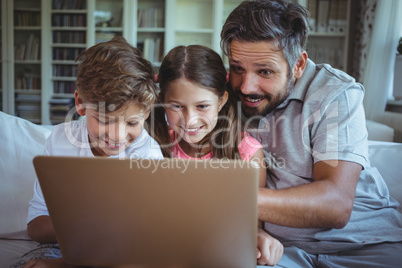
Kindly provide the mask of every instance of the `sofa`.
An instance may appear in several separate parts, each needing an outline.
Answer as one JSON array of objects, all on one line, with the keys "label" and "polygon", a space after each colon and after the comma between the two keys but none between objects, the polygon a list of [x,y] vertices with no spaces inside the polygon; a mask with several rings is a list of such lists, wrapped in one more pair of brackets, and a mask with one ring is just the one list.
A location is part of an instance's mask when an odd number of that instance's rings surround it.
[{"label": "sofa", "polygon": [[[37,243],[29,239],[26,230],[26,219],[28,208],[28,203],[33,194],[33,185],[35,178],[35,172],[32,163],[33,157],[42,153],[46,139],[51,131],[51,127],[38,125],[33,124],[26,120],[0,112],[0,140],[3,141],[0,152],[0,267],[7,267],[17,261],[21,255],[36,247]],[[402,144],[384,141],[392,138],[393,132],[387,127],[383,128],[385,136],[380,133],[371,133],[374,131],[381,132],[382,126],[376,123],[369,125],[369,137],[377,137],[383,141],[370,141],[369,146],[370,160],[373,166],[376,166],[382,174],[388,185],[392,196],[402,203],[402,169],[400,168],[402,157]]]}]

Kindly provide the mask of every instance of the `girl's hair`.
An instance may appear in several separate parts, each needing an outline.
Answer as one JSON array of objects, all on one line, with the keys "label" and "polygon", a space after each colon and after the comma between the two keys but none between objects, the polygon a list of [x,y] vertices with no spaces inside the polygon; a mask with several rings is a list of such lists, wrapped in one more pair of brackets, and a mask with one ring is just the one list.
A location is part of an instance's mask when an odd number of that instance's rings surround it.
[{"label": "girl's hair", "polygon": [[276,41],[279,49],[283,51],[284,56],[287,62],[290,74],[302,51],[305,47],[309,30],[308,20],[309,16],[309,12],[301,5],[289,1],[281,0],[262,0],[258,1],[244,1],[236,8],[231,13],[226,20],[221,32],[221,46],[226,55],[230,55],[230,43],[234,40],[249,42],[268,41]]},{"label": "girl's hair", "polygon": [[213,158],[220,158],[239,159],[238,147],[240,140],[242,131],[235,98],[233,93],[226,88],[226,79],[227,73],[221,58],[215,51],[204,46],[196,45],[178,46],[172,49],[165,57],[161,65],[158,76],[160,88],[159,101],[161,105],[156,106],[150,117],[152,121],[153,126],[150,131],[153,136],[159,143],[165,156],[172,156],[168,146],[171,142],[166,121],[163,105],[166,93],[169,88],[170,83],[178,79],[185,79],[213,92],[219,97],[223,97],[226,90],[229,94],[228,101],[222,108],[219,113],[216,127],[206,136],[205,142],[209,142],[212,149]]},{"label": "girl's hair", "polygon": [[151,63],[142,57],[140,51],[131,45],[122,37],[118,36],[107,42],[100,43],[93,46],[82,52],[76,59],[79,63],[76,83],[77,87],[77,91],[87,103],[92,103],[98,105],[98,109],[103,108],[106,112],[113,111],[132,103],[138,104],[140,108],[146,112],[150,111],[152,106],[156,100],[157,85],[154,80],[154,72]]}]

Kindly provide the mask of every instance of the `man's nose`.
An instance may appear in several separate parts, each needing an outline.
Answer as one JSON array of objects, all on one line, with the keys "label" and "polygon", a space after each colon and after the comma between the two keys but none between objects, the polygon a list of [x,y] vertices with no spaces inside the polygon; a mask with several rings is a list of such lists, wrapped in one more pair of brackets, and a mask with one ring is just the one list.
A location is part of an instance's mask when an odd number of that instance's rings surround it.
[{"label": "man's nose", "polygon": [[246,95],[256,94],[258,88],[257,85],[257,76],[256,78],[253,74],[247,73],[245,73],[242,77],[242,79],[240,89],[243,94]]}]

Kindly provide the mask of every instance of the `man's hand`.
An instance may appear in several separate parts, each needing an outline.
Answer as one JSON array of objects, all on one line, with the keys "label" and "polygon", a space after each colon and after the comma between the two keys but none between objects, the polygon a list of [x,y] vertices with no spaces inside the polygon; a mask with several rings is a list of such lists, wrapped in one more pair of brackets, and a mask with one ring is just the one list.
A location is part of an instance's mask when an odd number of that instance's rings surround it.
[{"label": "man's hand", "polygon": [[262,228],[258,228],[257,239],[257,265],[266,265],[273,266],[277,264],[280,260],[283,254],[283,245],[276,239],[267,234]]}]

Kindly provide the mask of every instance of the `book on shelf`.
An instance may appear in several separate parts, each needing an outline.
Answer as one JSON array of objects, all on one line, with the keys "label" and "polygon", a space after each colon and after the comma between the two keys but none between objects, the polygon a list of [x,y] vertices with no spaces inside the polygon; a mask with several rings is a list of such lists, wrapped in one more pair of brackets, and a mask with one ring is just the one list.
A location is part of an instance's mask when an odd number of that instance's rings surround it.
[{"label": "book on shelf", "polygon": [[24,43],[16,44],[14,47],[14,59],[19,60],[39,60],[40,58],[40,48],[39,37],[35,36],[33,35],[35,34],[30,34],[27,39]]},{"label": "book on shelf", "polygon": [[75,65],[70,65],[56,64],[52,66],[52,75],[55,77],[76,77],[77,75],[77,66]]},{"label": "book on shelf", "polygon": [[82,14],[77,14],[79,15],[73,14],[53,14],[52,17],[52,26],[55,27],[85,27],[86,25],[86,15]]},{"label": "book on shelf", "polygon": [[52,3],[52,7],[53,9],[70,10],[81,10],[86,9],[86,0],[53,0]]},{"label": "book on shelf", "polygon": [[31,49],[31,54],[29,59],[32,60],[39,60],[40,58],[39,54],[40,48],[39,39],[38,37],[34,37]]},{"label": "book on shelf", "polygon": [[41,113],[37,111],[16,111],[16,114],[17,116],[25,119],[35,123],[40,123],[41,121]]},{"label": "book on shelf", "polygon": [[29,112],[27,111],[34,112],[40,112],[41,107],[40,104],[41,103],[25,103],[21,104],[18,104],[17,106],[17,110],[21,112],[22,111],[24,111]]},{"label": "book on shelf", "polygon": [[37,94],[17,94],[15,98],[15,102],[27,102],[31,103],[34,102],[38,102],[38,104],[41,100],[41,95]]},{"label": "book on shelf", "polygon": [[40,81],[41,79],[39,74],[36,74],[32,73],[32,70],[28,68],[24,68],[23,72],[18,74],[15,78],[15,88],[18,89],[29,89],[27,90],[36,89],[40,89],[41,85]]},{"label": "book on shelf", "polygon": [[39,8],[38,10],[30,11],[18,11],[16,10],[14,14],[14,18],[15,26],[40,26],[41,24],[41,14]]},{"label": "book on shelf", "polygon": [[86,32],[84,31],[70,32],[72,31],[54,31],[53,34],[53,43],[57,43],[74,44],[81,44],[85,45],[86,43]]},{"label": "book on shelf", "polygon": [[73,94],[76,88],[75,82],[69,81],[55,81],[54,84],[54,93],[65,94]]},{"label": "book on shelf", "polygon": [[37,94],[17,94],[15,101],[16,104],[15,109],[15,114],[20,117],[24,118],[31,121],[40,122],[41,114],[41,104],[40,102],[41,96]]},{"label": "book on shelf", "polygon": [[75,105],[74,98],[67,98],[57,97],[53,97],[49,102],[50,105],[69,106],[73,106]]},{"label": "book on shelf", "polygon": [[152,38],[145,38],[144,41],[144,45],[143,56],[147,59],[152,62],[153,60],[153,55],[155,47],[155,40]]},{"label": "book on shelf", "polygon": [[28,38],[26,42],[26,50],[24,59],[27,60],[31,59],[32,55],[32,50],[34,35],[31,33]]},{"label": "book on shelf", "polygon": [[151,7],[153,8],[146,8],[138,9],[137,14],[137,21],[138,27],[151,28],[164,27],[164,9],[162,8],[157,8]]},{"label": "book on shelf", "polygon": [[56,47],[54,48],[53,49],[53,60],[62,60],[62,61],[66,60],[70,61],[74,61],[78,56],[85,48],[60,48]]},{"label": "book on shelf", "polygon": [[17,60],[24,60],[25,56],[25,51],[26,43],[22,43],[20,44],[16,44],[14,47],[14,59]]},{"label": "book on shelf", "polygon": [[163,49],[163,39],[158,37],[159,38],[145,38],[143,42],[141,42],[136,46],[143,52],[143,56],[147,59],[152,62],[160,62],[162,57]]},{"label": "book on shelf", "polygon": [[[61,123],[64,122],[69,119],[75,120],[78,119],[79,115],[75,112],[75,98],[70,98],[54,97],[49,101],[50,111],[50,119],[53,124]],[[68,114],[72,116],[72,118],[67,118]]]}]

